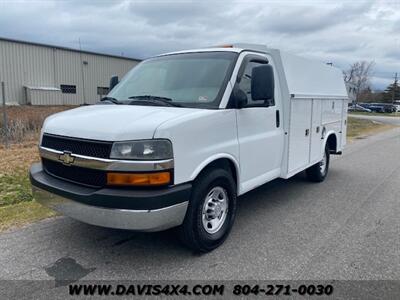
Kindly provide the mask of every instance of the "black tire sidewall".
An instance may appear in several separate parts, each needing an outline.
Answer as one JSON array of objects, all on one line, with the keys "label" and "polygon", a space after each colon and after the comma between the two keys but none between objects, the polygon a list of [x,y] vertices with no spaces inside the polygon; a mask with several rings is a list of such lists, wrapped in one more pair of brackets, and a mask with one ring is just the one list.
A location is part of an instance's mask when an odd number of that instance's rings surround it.
[{"label": "black tire sidewall", "polygon": [[[204,201],[199,201],[197,211],[197,218],[196,222],[200,229],[199,236],[202,239],[216,241],[222,238],[228,232],[231,226],[232,220],[233,220],[231,212],[232,201],[230,200],[234,197],[228,187],[229,183],[226,178],[218,178],[208,186],[204,193],[204,190],[201,196]],[[216,186],[220,186],[227,192],[228,196],[228,213],[226,217],[225,221],[219,231],[213,234],[208,233],[204,228],[202,222],[202,211],[205,199],[208,194],[210,190]]]},{"label": "black tire sidewall", "polygon": [[326,152],[324,152],[326,156],[326,163],[324,175],[321,171],[320,164],[321,166],[322,160],[307,169],[306,168],[306,173],[309,180],[313,182],[320,182],[324,181],[327,176],[329,171],[330,155],[330,151],[328,145],[326,145],[324,151]]},{"label": "black tire sidewall", "polygon": [[[233,225],[236,212],[236,185],[232,177],[229,172],[223,169],[215,169],[209,171],[196,182],[192,193],[190,205],[191,207],[193,221],[193,233],[200,246],[206,250],[210,250],[215,248],[221,244],[227,237]],[[227,192],[228,198],[228,215],[227,215],[224,223],[218,232],[211,234],[204,229],[202,221],[202,212],[205,199],[211,189],[218,186],[221,187]]]},{"label": "black tire sidewall", "polygon": [[[330,157],[330,151],[328,146],[326,146],[324,150],[325,151],[326,159],[325,171],[323,174],[320,169],[319,167],[319,169],[321,178],[323,179],[327,177],[329,171]],[[318,168],[319,166],[321,164],[318,164]]]}]

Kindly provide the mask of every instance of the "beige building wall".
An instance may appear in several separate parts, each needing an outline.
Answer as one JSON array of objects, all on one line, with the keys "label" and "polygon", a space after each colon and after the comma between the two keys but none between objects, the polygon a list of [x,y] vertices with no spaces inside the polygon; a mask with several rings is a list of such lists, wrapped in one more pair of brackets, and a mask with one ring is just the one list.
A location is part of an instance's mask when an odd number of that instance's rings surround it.
[{"label": "beige building wall", "polygon": [[121,78],[125,74],[139,62],[139,60],[109,55],[98,54],[59,47],[54,46],[42,45],[25,42],[9,40],[0,38],[0,82],[5,81],[7,103],[11,104],[15,103],[22,104],[49,105],[49,103],[53,105],[60,104],[59,96],[55,97],[54,104],[48,96],[41,103],[40,98],[36,97],[35,103],[28,103],[27,87],[31,88],[54,88],[61,89],[61,85],[68,85],[76,87],[76,93],[61,93],[62,104],[67,105],[77,105],[87,103],[94,103],[100,99],[101,95],[98,95],[98,87],[108,87],[111,75],[117,75]]}]

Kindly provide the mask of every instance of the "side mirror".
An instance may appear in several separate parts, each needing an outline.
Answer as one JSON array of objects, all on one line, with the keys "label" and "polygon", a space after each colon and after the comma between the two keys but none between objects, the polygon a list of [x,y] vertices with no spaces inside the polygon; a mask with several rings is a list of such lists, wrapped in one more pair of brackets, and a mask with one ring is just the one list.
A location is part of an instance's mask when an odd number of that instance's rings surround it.
[{"label": "side mirror", "polygon": [[233,102],[232,102],[235,108],[240,109],[246,106],[248,101],[246,93],[236,85],[235,85],[234,89],[233,89],[231,97],[233,98]]},{"label": "side mirror", "polygon": [[273,69],[271,65],[266,64],[262,65],[252,68],[251,89],[252,100],[270,100],[274,98],[274,78]]},{"label": "side mirror", "polygon": [[111,77],[109,87],[109,91],[110,91],[119,83],[119,79],[118,76],[115,75]]}]

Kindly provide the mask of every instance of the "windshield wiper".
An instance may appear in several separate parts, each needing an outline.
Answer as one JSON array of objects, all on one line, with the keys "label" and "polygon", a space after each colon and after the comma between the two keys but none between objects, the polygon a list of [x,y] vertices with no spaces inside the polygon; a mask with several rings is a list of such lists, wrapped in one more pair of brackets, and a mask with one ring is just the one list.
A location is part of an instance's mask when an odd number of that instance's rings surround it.
[{"label": "windshield wiper", "polygon": [[172,101],[172,99],[170,98],[158,96],[148,95],[140,95],[136,96],[130,96],[129,99],[147,100],[159,100]]},{"label": "windshield wiper", "polygon": [[111,102],[115,104],[123,104],[123,103],[115,98],[111,97],[106,97],[108,96],[104,97],[99,101],[102,102],[108,101]]},{"label": "windshield wiper", "polygon": [[140,104],[141,101],[144,101],[156,104],[161,104],[169,106],[174,106],[178,107],[182,106],[178,104],[173,102],[171,98],[157,96],[149,95],[142,95],[138,96],[132,96],[127,99],[133,99],[133,101],[129,102],[130,105],[138,103]]}]

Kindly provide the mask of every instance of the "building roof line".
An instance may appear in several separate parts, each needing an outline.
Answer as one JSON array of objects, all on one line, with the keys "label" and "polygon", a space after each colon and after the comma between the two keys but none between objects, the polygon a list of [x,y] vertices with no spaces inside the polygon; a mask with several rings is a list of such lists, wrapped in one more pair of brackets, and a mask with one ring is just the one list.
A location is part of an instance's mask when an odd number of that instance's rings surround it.
[{"label": "building roof line", "polygon": [[81,53],[88,54],[103,56],[121,59],[138,61],[142,61],[142,59],[140,59],[129,57],[110,54],[91,51],[85,50],[80,50],[78,49],[61,46],[46,44],[44,43],[34,42],[22,40],[0,37],[0,41],[4,41],[18,43],[37,46],[50,48],[55,49],[63,50]]}]

